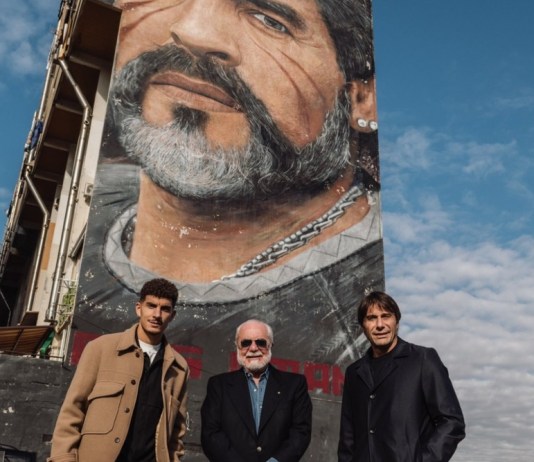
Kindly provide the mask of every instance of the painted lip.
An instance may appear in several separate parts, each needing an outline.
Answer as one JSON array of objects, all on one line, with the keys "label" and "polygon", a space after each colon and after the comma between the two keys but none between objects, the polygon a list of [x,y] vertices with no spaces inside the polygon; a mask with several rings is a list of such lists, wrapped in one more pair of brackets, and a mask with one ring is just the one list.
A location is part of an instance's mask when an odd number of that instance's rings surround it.
[{"label": "painted lip", "polygon": [[240,105],[221,88],[207,82],[172,71],[168,71],[154,76],[148,83],[156,89],[162,92],[170,98],[191,108],[213,112],[228,112],[237,113],[242,112]]}]

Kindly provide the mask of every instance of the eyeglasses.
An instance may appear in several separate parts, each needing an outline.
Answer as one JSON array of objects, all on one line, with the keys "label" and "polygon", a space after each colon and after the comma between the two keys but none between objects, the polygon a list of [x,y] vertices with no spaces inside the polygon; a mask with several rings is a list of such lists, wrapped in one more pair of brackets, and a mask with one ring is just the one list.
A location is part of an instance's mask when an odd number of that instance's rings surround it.
[{"label": "eyeglasses", "polygon": [[242,349],[249,348],[252,344],[254,342],[258,348],[262,349],[266,349],[268,345],[268,341],[265,339],[260,339],[262,338],[254,340],[249,339],[245,339],[240,342],[240,348]]}]

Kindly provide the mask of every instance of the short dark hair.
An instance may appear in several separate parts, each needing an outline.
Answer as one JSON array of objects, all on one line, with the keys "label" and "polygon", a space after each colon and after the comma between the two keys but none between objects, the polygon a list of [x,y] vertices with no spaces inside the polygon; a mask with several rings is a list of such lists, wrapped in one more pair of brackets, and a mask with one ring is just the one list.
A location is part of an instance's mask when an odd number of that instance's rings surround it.
[{"label": "short dark hair", "polygon": [[398,323],[401,318],[401,313],[397,304],[393,298],[384,292],[374,291],[365,296],[361,301],[358,307],[357,315],[359,324],[362,325],[369,309],[373,306],[377,306],[383,310],[394,314]]},{"label": "short dark hair", "polygon": [[347,82],[359,79],[366,80],[374,75],[373,36],[371,5],[371,0],[316,0],[324,20],[335,46],[339,65],[345,75]]},{"label": "short dark hair", "polygon": [[177,302],[178,296],[178,291],[175,285],[169,281],[163,278],[157,278],[147,281],[142,287],[140,293],[140,302],[144,301],[146,297],[150,295],[159,298],[163,298],[171,300],[173,308]]}]

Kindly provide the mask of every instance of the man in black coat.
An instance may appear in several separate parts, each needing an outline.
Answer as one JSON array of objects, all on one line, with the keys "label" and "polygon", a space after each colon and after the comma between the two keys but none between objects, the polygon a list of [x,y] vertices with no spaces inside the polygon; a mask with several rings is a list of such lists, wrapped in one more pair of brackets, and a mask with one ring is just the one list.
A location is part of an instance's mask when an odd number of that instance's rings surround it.
[{"label": "man in black coat", "polygon": [[342,405],[340,436],[338,451],[338,462],[446,462],[450,460],[458,445],[465,435],[465,425],[461,409],[446,368],[435,350],[411,344],[400,339],[397,335],[401,314],[396,302],[384,292],[372,292],[362,300],[358,308],[358,320],[371,345],[366,355],[349,367],[346,371]]},{"label": "man in black coat", "polygon": [[204,452],[211,462],[296,462],[301,458],[310,443],[312,408],[305,377],[300,374],[279,371],[270,364],[273,335],[271,327],[261,321],[249,320],[239,326],[236,332],[237,360],[242,367],[240,370],[214,376],[209,379],[206,397],[201,409],[201,441]]}]

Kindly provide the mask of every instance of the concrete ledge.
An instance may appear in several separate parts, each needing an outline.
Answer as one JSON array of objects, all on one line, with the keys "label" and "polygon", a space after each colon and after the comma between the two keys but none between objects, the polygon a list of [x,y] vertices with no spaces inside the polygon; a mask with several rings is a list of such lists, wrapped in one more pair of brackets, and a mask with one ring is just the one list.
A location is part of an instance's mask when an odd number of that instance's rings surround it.
[{"label": "concrete ledge", "polygon": [[22,357],[0,354],[0,444],[11,446],[21,451],[35,452],[37,461],[44,461],[49,454],[50,448],[50,440],[54,427],[58,412],[73,374],[72,368],[66,368],[59,362],[29,357]]}]

